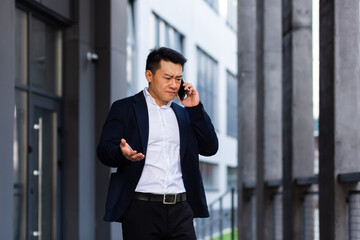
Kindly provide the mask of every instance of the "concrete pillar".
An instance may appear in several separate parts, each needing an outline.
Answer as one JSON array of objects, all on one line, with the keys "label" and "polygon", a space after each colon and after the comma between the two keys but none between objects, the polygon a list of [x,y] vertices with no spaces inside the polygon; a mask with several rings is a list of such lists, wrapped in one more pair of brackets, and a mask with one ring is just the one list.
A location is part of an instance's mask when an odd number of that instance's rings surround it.
[{"label": "concrete pillar", "polygon": [[95,171],[96,155],[95,151],[89,151],[89,149],[93,149],[96,144],[95,133],[95,67],[96,63],[90,61],[86,58],[87,52],[95,52],[95,41],[94,32],[95,20],[94,11],[95,5],[93,1],[85,0],[79,0],[79,13],[78,17],[79,31],[79,47],[78,51],[79,55],[78,86],[79,86],[78,95],[79,114],[78,118],[79,124],[79,145],[78,156],[79,166],[78,170],[79,198],[79,240],[95,240],[95,200],[96,196],[95,191]]},{"label": "concrete pillar", "polygon": [[353,0],[342,1],[338,0],[322,0],[320,4],[320,120],[319,144],[320,162],[319,182],[320,198],[320,238],[329,240],[349,238],[348,206],[345,201],[350,190],[359,190],[358,184],[342,185],[335,180],[339,173],[360,172],[360,160],[359,156],[360,142],[358,127],[360,118],[359,111],[360,84],[359,61],[359,1]]},{"label": "concrete pillar", "polygon": [[[126,13],[127,1],[101,1],[77,0],[74,6],[74,24],[66,30],[64,42],[65,48],[64,106],[66,110],[65,120],[64,147],[65,151],[64,176],[64,204],[65,208],[64,219],[64,239],[100,239],[110,240],[112,232],[111,224],[103,221],[108,182],[109,182],[110,169],[96,160],[96,146],[99,140],[100,132],[111,103],[115,100],[126,96],[126,30]],[[88,52],[95,53],[99,56],[98,61],[90,61],[86,58]],[[120,225],[116,223],[115,232],[118,239],[121,234]]]},{"label": "concrete pillar", "polygon": [[[359,130],[360,118],[360,40],[359,12],[360,2],[355,0],[340,1],[335,0],[335,69],[335,131],[335,179],[340,173],[360,172],[360,134]],[[349,228],[344,228],[344,226],[349,226],[349,206],[346,202],[350,190],[360,191],[360,184],[346,185],[341,185],[335,181],[335,220],[335,239],[349,238]]]},{"label": "concrete pillar", "polygon": [[[95,92],[96,98],[95,106],[96,128],[96,143],[98,142],[102,126],[109,110],[111,103],[118,99],[126,97],[127,90],[126,75],[126,44],[127,30],[127,0],[108,0],[104,1],[96,1],[96,14],[96,51],[99,55],[99,60],[96,64],[96,88]],[[118,239],[121,234],[121,226],[118,222],[110,224],[103,221],[104,212],[107,193],[107,188],[109,181],[110,169],[97,161],[96,164],[96,227],[96,239]]]},{"label": "concrete pillar", "polygon": [[265,211],[265,169],[264,165],[265,143],[265,133],[264,135],[265,127],[265,113],[264,109],[265,101],[265,94],[264,71],[264,11],[265,13],[264,4],[264,0],[256,0],[256,19],[257,23],[256,32],[257,33],[256,38],[256,185],[255,189],[256,199],[256,226],[257,232],[256,239],[263,240],[265,236],[265,217],[264,219]]},{"label": "concrete pillar", "polygon": [[266,180],[279,180],[282,176],[282,96],[282,35],[281,0],[270,0],[264,2],[265,6],[264,19],[264,70],[265,98],[264,110],[265,110],[264,120],[265,128],[265,177]]},{"label": "concrete pillar", "polygon": [[312,17],[312,0],[283,0],[283,108],[283,221],[283,239],[303,239],[303,221],[301,197],[303,189],[295,189],[294,183],[294,179],[298,177],[308,177],[313,175],[313,151],[314,147],[313,132],[312,99]]},{"label": "concrete pillar", "polygon": [[[240,239],[246,239],[247,233],[250,229],[249,216],[245,216],[245,211],[243,215],[244,206],[249,206],[249,198],[244,198],[243,187],[244,183],[254,183],[256,179],[256,97],[256,32],[255,30],[257,25],[256,18],[256,0],[238,0],[238,74],[239,78],[238,91],[238,175],[238,226]],[[250,214],[251,210],[246,212]]]},{"label": "concrete pillar", "polygon": [[[264,73],[263,75],[264,81],[264,150],[265,182],[269,183],[274,180],[280,183],[282,176],[282,13],[282,0],[268,0],[264,2],[264,55]],[[277,193],[277,200],[281,201],[281,196],[277,192],[281,191],[279,185],[265,191],[265,232],[264,239],[272,239],[277,234],[283,234],[276,231],[283,226],[275,226],[275,224],[279,224],[283,221],[274,222],[274,218],[282,220],[282,214],[276,206],[274,197]]]},{"label": "concrete pillar", "polygon": [[[96,143],[98,143],[100,137],[102,125],[103,125],[111,104],[111,16],[111,0],[104,1],[95,1],[95,14],[96,18],[95,27],[95,36],[96,52],[99,56],[99,60],[96,64],[95,97],[95,110],[96,114],[95,117],[96,121],[95,125],[96,129]],[[104,205],[106,201],[106,197],[107,193],[106,190],[108,183],[110,175],[110,171],[109,168],[103,165],[98,161],[96,161],[96,167],[95,176],[96,180],[95,184],[96,192],[96,206],[95,210],[96,226],[96,239],[102,239],[111,240],[111,225],[108,223],[103,221],[102,219],[104,215]]]},{"label": "concrete pillar", "polygon": [[13,209],[14,193],[13,147],[14,123],[14,108],[15,96],[14,94],[15,78],[15,6],[13,0],[4,0],[0,2],[0,32],[3,33],[0,39],[0,73],[0,113],[1,111],[0,124],[1,140],[0,149],[1,157],[0,180],[1,197],[0,198],[0,210],[1,214],[0,223],[0,239],[13,239],[13,221],[14,213]]}]

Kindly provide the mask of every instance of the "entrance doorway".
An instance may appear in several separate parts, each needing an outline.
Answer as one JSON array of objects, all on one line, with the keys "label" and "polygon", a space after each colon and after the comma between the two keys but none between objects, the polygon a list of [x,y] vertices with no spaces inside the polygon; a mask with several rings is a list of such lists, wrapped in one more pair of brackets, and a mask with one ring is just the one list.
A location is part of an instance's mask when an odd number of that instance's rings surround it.
[{"label": "entrance doorway", "polygon": [[62,79],[62,31],[51,22],[47,22],[45,18],[33,15],[29,9],[23,9],[17,8],[16,13],[16,68],[15,77],[14,146],[14,240],[42,240],[49,239],[56,240],[61,239],[61,205],[62,193],[61,184],[62,180],[61,163],[61,140],[60,131],[61,127]]},{"label": "entrance doorway", "polygon": [[32,146],[31,153],[29,159],[29,186],[28,184],[29,193],[28,226],[30,235],[39,239],[58,239],[59,230],[60,201],[59,197],[61,196],[60,181],[61,174],[60,169],[60,152],[61,154],[59,131],[61,122],[60,119],[60,105],[58,102],[38,96],[34,96],[31,103],[30,114],[32,121],[30,130]]}]

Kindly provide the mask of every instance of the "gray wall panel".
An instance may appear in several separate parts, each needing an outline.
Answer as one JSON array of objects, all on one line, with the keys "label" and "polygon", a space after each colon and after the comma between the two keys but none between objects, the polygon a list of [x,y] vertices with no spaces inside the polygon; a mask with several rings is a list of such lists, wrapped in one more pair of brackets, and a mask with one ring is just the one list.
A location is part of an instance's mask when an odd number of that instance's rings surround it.
[{"label": "gray wall panel", "polygon": [[68,19],[71,19],[71,12],[72,0],[41,0],[42,5],[43,5],[55,12],[59,14]]},{"label": "gray wall panel", "polygon": [[95,78],[94,63],[88,61],[85,56],[88,49],[94,47],[84,43],[80,43],[80,62],[81,70],[79,80],[79,162],[79,219],[79,240],[95,240],[95,234],[95,173],[96,150],[95,145],[95,108],[94,85]]},{"label": "gray wall panel", "polygon": [[14,73],[15,69],[15,15],[15,10],[14,1],[10,0],[2,0],[0,3],[0,31],[2,34],[0,38],[0,73],[0,110],[1,114],[0,121],[0,154],[1,158],[0,179],[0,188],[1,192],[0,203],[0,210],[1,214],[0,223],[0,239],[13,239],[13,186],[14,182],[13,169],[13,149],[14,117],[14,85],[15,77]]}]

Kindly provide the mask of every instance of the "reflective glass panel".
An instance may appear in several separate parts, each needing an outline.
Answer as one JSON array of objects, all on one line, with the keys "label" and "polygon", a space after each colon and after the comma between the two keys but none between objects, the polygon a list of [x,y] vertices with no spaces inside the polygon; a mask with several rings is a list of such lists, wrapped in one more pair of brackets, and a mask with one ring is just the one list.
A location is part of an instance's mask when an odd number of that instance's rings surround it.
[{"label": "reflective glass panel", "polygon": [[61,32],[57,29],[33,17],[31,23],[30,46],[30,84],[34,87],[61,96],[62,87],[61,86],[61,57]]},{"label": "reflective glass panel", "polygon": [[31,191],[33,200],[31,206],[33,212],[32,217],[32,227],[33,235],[40,234],[43,239],[57,239],[57,209],[58,205],[57,200],[57,193],[58,189],[57,185],[58,181],[57,166],[57,113],[52,111],[47,110],[40,108],[35,108],[35,116],[33,129],[34,133],[32,137],[33,145],[34,146],[33,153],[32,178],[32,191]]},{"label": "reflective glass panel", "polygon": [[26,230],[27,208],[27,168],[28,158],[27,160],[28,152],[28,134],[27,136],[28,128],[28,120],[27,118],[28,114],[27,93],[22,91],[16,90],[15,95],[14,122],[14,137],[13,150],[14,154],[13,158],[14,176],[14,239],[17,240],[25,239]]},{"label": "reflective glass panel", "polygon": [[154,13],[154,17],[151,24],[153,25],[154,31],[153,31],[155,35],[153,41],[155,42],[155,46],[156,48],[161,47],[168,47],[176,50],[177,51],[181,53],[183,52],[183,35],[179,32],[173,27],[162,19],[156,15]]},{"label": "reflective glass panel", "polygon": [[236,76],[228,71],[227,74],[227,134],[228,136],[237,137],[237,80]]},{"label": "reflective glass panel", "polygon": [[218,109],[217,103],[218,105],[217,87],[216,80],[218,76],[218,70],[217,72],[218,65],[216,61],[201,49],[198,46],[197,51],[197,59],[198,63],[197,72],[197,88],[201,101],[203,104],[207,113],[209,114],[216,129],[218,129],[218,117],[217,113]]},{"label": "reflective glass panel", "polygon": [[127,11],[127,62],[126,68],[127,86],[127,95],[129,96],[135,93],[135,70],[136,72],[135,63],[135,51],[136,47],[135,42],[135,31],[134,20],[133,22],[134,17],[133,12],[134,12],[133,5],[132,3],[128,2]]},{"label": "reflective glass panel", "polygon": [[27,13],[23,12],[23,11],[16,9],[15,34],[15,69],[16,67],[15,74],[15,78],[16,84],[26,85],[28,84],[27,73],[27,65],[28,51],[28,47],[27,43],[28,43]]}]

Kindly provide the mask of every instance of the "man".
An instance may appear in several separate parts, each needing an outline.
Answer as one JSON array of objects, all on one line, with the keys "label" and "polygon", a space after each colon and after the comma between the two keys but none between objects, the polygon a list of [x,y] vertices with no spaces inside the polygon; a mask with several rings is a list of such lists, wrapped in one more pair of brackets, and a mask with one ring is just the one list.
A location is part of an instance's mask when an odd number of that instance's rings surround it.
[{"label": "man", "polygon": [[[187,82],[182,84],[182,72],[186,60],[180,53],[168,48],[160,48],[151,51],[147,58],[145,76],[148,82],[148,87],[134,96],[117,101],[113,103],[102,130],[101,138],[97,150],[98,157],[102,163],[110,167],[116,167],[118,172],[111,174],[104,220],[122,222],[124,240],[162,239],[187,240],[196,239],[193,223],[193,217],[209,217],[200,171],[198,153],[207,156],[215,155],[218,148],[218,140],[213,126],[200,101],[199,96],[193,85]],[[181,86],[188,91],[186,99],[181,100],[177,94]],[[172,102],[175,96],[186,108],[180,106]]]}]

